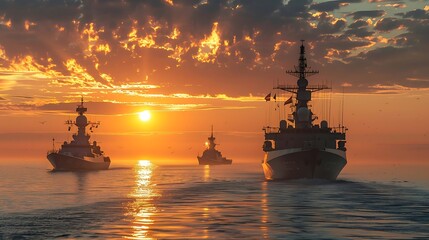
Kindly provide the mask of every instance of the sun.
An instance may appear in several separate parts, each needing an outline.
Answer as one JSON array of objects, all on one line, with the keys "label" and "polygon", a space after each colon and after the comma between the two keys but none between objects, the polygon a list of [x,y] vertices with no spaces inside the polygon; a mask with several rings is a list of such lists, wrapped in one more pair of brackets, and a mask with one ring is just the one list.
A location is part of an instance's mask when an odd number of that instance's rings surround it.
[{"label": "sun", "polygon": [[147,110],[144,110],[144,111],[138,113],[139,115],[140,120],[145,122],[149,121],[151,117],[151,113]]}]

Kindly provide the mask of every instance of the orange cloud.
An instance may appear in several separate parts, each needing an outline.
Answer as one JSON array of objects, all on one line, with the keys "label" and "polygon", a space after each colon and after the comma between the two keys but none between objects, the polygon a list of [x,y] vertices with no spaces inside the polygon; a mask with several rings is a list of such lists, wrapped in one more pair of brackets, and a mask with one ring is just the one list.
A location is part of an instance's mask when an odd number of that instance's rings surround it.
[{"label": "orange cloud", "polygon": [[193,56],[193,58],[201,62],[209,63],[209,62],[213,63],[215,61],[218,50],[221,45],[220,32],[219,34],[218,27],[218,22],[214,22],[210,36],[207,36],[202,40],[199,43],[198,53],[197,54]]}]

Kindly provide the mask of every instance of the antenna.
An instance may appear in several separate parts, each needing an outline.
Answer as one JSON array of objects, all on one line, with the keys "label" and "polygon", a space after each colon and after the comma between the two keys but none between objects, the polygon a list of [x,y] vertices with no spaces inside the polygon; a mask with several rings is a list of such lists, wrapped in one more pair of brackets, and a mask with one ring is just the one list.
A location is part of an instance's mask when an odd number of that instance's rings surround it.
[{"label": "antenna", "polygon": [[53,150],[51,151],[55,152],[55,138],[53,138],[52,141],[53,146]]},{"label": "antenna", "polygon": [[343,85],[343,89],[342,102],[342,106],[341,115],[342,113],[341,120],[342,130],[344,130],[344,87]]},{"label": "antenna", "polygon": [[299,62],[299,66],[294,66],[294,70],[287,70],[286,73],[290,75],[294,76],[298,78],[304,79],[305,78],[319,73],[319,71],[315,70],[310,70],[310,67],[308,67],[307,62],[305,55],[305,53],[304,40],[301,40],[300,55]]},{"label": "antenna", "polygon": [[332,81],[331,79],[331,84],[330,84],[331,86],[330,91],[331,89],[329,99],[328,115],[328,119],[329,125],[333,124],[331,122],[331,114],[332,98],[332,91],[333,93],[332,86]]}]

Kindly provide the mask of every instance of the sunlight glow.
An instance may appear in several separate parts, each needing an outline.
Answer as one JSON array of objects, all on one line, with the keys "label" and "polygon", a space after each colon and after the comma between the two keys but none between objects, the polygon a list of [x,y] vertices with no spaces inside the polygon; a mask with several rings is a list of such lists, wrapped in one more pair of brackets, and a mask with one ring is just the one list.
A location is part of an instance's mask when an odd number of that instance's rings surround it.
[{"label": "sunlight glow", "polygon": [[135,184],[135,188],[133,192],[128,196],[134,199],[134,201],[129,203],[125,215],[132,216],[133,218],[131,225],[134,231],[131,237],[125,237],[132,239],[153,239],[150,234],[150,230],[155,221],[154,217],[157,211],[158,211],[154,203],[153,198],[159,196],[156,190],[156,184],[152,183],[152,178],[153,170],[155,166],[148,160],[138,160],[136,167]]},{"label": "sunlight glow", "polygon": [[147,110],[143,110],[145,111],[139,113],[139,116],[140,120],[145,122],[149,121],[151,117],[151,113]]},{"label": "sunlight glow", "polygon": [[138,163],[139,166],[142,167],[147,167],[151,165],[151,162],[148,160],[139,160]]}]

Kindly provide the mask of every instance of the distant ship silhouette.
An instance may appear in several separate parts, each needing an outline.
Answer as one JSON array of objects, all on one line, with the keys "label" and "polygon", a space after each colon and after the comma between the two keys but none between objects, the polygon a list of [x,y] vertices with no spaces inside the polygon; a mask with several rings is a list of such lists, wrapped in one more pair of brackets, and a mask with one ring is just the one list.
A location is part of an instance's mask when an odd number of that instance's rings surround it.
[{"label": "distant ship silhouette", "polygon": [[55,150],[55,146],[53,146],[53,150],[48,153],[47,157],[54,168],[54,170],[62,171],[85,170],[105,170],[109,168],[110,164],[110,158],[104,155],[96,141],[91,144],[89,143],[90,135],[86,133],[86,127],[90,124],[90,132],[94,127],[98,128],[100,122],[89,122],[84,114],[88,109],[84,107],[83,96],[80,105],[75,109],[78,114],[74,122],[70,120],[66,121],[66,124],[69,125],[68,130],[70,130],[73,124],[78,127],[78,132],[72,136],[74,140],[69,143],[65,141],[59,150]]},{"label": "distant ship silhouette", "polygon": [[202,156],[197,156],[199,163],[199,165],[230,165],[233,161],[222,156],[221,152],[215,149],[216,144],[217,145],[214,141],[215,141],[215,137],[213,135],[213,125],[211,131],[211,135],[208,139],[207,145],[207,149],[203,152]]}]

